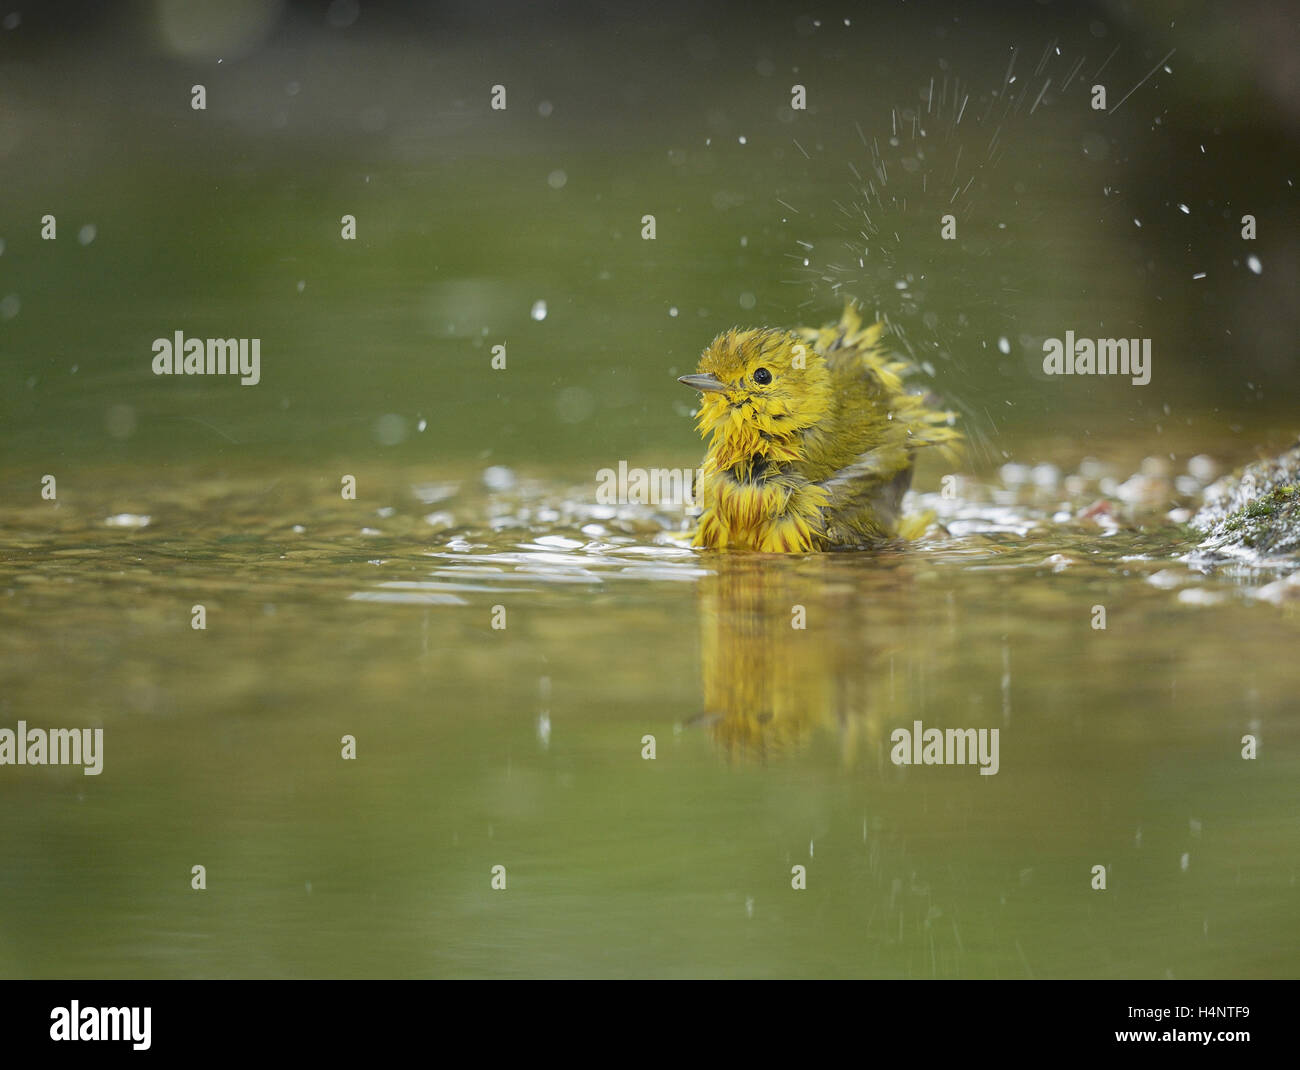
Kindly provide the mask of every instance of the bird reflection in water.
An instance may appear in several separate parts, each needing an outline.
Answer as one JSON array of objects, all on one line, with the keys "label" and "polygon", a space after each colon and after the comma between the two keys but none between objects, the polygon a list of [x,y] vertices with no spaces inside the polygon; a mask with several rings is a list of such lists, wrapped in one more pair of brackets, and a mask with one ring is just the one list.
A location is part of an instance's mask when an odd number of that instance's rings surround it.
[{"label": "bird reflection in water", "polygon": [[910,587],[910,571],[889,551],[873,555],[872,575],[864,583],[859,556],[827,554],[796,558],[762,554],[719,554],[709,561],[715,572],[700,582],[701,667],[704,711],[687,723],[703,726],[731,759],[761,761],[798,751],[824,732],[837,737],[845,765],[854,765],[864,749],[878,749],[887,719],[892,657],[902,644],[889,645],[887,637],[898,632],[874,610],[879,596],[897,613],[900,592]]}]

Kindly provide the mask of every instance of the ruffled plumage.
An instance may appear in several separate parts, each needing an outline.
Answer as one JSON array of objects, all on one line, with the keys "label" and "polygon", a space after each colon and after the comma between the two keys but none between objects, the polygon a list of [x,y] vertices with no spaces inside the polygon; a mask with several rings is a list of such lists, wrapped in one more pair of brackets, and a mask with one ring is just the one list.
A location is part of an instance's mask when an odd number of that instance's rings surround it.
[{"label": "ruffled plumage", "polygon": [[796,552],[871,545],[899,535],[899,506],[909,485],[916,450],[933,447],[953,457],[961,440],[953,414],[933,408],[925,394],[908,391],[904,383],[913,366],[884,349],[882,323],[864,326],[858,309],[850,302],[838,322],[821,328],[731,330],[718,336],[702,355],[698,370],[719,383],[703,394],[697,424],[708,445],[698,493],[702,512],[693,543],[704,548]]}]

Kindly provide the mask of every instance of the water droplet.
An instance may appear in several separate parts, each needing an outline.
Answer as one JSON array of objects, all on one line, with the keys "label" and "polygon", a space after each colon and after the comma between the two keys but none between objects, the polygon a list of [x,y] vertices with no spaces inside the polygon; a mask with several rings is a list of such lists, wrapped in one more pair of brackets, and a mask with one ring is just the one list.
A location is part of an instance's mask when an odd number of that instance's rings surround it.
[{"label": "water droplet", "polygon": [[396,446],[407,438],[407,421],[402,415],[389,413],[382,415],[376,419],[372,431],[373,437],[378,444],[385,446]]},{"label": "water droplet", "polygon": [[555,405],[556,413],[562,422],[574,424],[583,422],[590,417],[595,408],[595,398],[590,391],[583,387],[571,386],[560,391],[556,398]]},{"label": "water droplet", "polygon": [[1010,355],[1011,349],[1009,339],[1004,336],[999,338],[997,344],[999,351],[1006,355]]},{"label": "water droplet", "polygon": [[548,314],[547,301],[538,299],[532,306],[530,315],[533,320],[539,322],[545,320]]},{"label": "water droplet", "polygon": [[136,430],[137,420],[134,408],[124,404],[117,404],[109,407],[105,417],[105,427],[108,434],[113,438],[123,440],[130,438]]},{"label": "water droplet", "polygon": [[1041,463],[1034,467],[1031,474],[1031,478],[1036,486],[1046,489],[1055,488],[1060,481],[1061,475],[1059,468],[1049,463]]},{"label": "water droplet", "polygon": [[143,515],[123,513],[105,518],[105,525],[112,527],[137,529],[147,527],[151,521],[151,515]]},{"label": "water droplet", "polygon": [[504,466],[492,466],[484,470],[482,478],[485,486],[492,491],[505,491],[515,487],[516,478],[512,470]]},{"label": "water droplet", "polygon": [[547,180],[548,185],[553,189],[561,189],[567,184],[567,175],[565,171],[561,169],[556,169],[549,174]]},{"label": "water droplet", "polygon": [[1252,255],[1247,258],[1247,266],[1254,274],[1259,275],[1262,273],[1262,266],[1261,262],[1257,256]]}]

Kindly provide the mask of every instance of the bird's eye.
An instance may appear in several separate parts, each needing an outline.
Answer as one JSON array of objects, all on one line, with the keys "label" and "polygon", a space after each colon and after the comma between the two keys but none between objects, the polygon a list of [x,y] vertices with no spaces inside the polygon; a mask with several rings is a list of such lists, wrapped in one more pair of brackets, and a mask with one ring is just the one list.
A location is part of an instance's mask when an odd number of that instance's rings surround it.
[{"label": "bird's eye", "polygon": [[772,382],[772,374],[767,368],[759,368],[753,374],[753,378],[754,382],[760,385],[766,385]]}]

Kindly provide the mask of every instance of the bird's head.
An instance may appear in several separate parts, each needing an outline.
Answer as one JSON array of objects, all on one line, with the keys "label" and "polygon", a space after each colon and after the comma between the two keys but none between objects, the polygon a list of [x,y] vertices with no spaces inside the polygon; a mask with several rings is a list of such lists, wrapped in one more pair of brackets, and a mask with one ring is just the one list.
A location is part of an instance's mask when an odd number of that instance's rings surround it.
[{"label": "bird's head", "polygon": [[791,332],[773,329],[730,330],[718,336],[702,353],[697,374],[682,376],[678,381],[702,393],[697,423],[703,437],[709,441],[706,469],[725,469],[741,462],[798,460],[800,456],[799,435],[822,420],[831,406],[832,394],[829,372],[821,355],[815,352],[812,343]]}]

